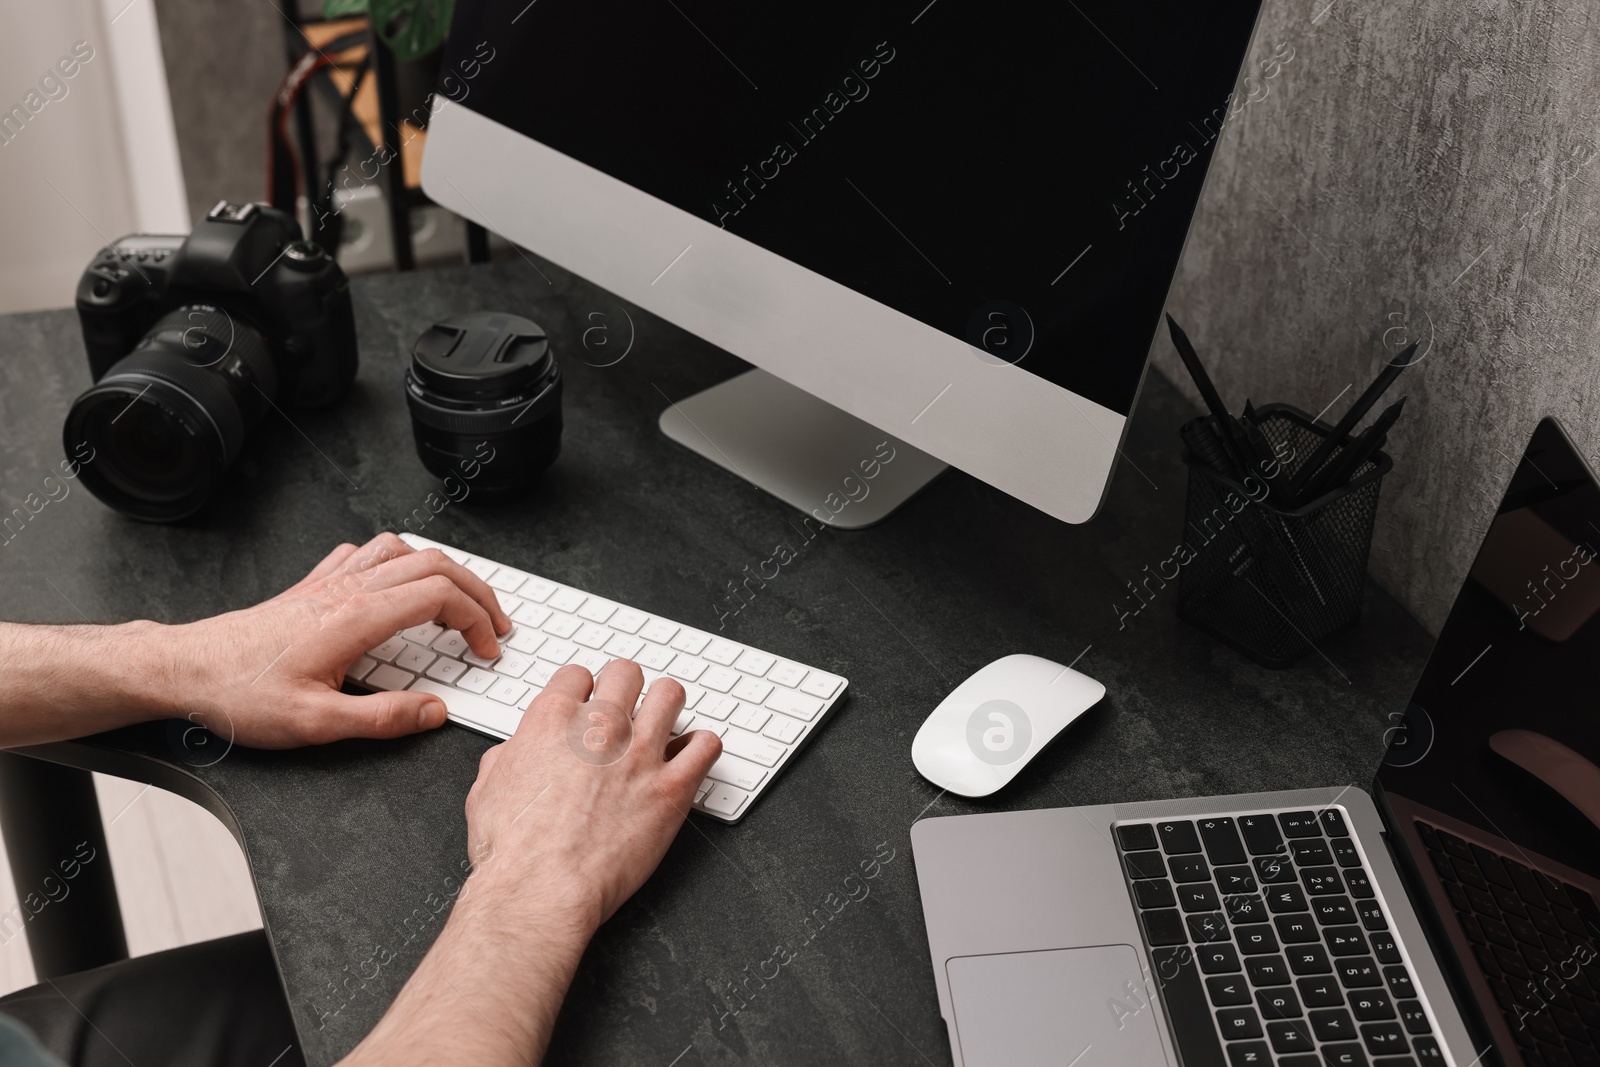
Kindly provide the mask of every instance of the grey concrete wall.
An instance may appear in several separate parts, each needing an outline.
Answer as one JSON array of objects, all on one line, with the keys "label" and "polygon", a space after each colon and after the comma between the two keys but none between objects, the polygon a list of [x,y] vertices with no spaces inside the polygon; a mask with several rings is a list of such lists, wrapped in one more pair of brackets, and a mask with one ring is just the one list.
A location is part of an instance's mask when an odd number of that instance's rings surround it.
[{"label": "grey concrete wall", "polygon": [[[1267,0],[1251,56],[1260,61],[1287,43],[1295,56],[1269,79],[1259,70],[1240,113],[1223,133],[1169,305],[1195,339],[1231,406],[1285,400],[1317,413],[1353,384],[1327,417],[1337,417],[1388,357],[1414,337],[1426,347],[1426,360],[1401,379],[1387,399],[1409,396],[1404,417],[1389,438],[1395,469],[1386,483],[1370,569],[1433,631],[1441,624],[1525,441],[1542,414],[1560,416],[1592,463],[1600,459],[1600,311],[1596,294],[1600,248],[1600,7],[1583,0],[1414,0]],[[1195,396],[1163,331],[1155,346],[1156,365]],[[1200,115],[1221,102],[1196,102]]]}]

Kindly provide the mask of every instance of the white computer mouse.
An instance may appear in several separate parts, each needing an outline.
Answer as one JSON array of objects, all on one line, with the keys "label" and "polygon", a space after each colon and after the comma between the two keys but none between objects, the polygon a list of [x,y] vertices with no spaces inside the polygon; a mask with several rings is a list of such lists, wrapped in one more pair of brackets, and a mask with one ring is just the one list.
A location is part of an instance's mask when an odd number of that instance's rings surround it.
[{"label": "white computer mouse", "polygon": [[912,744],[912,760],[918,771],[934,785],[963,796],[976,797],[990,795],[1010,782],[1052,739],[1104,696],[1106,686],[1068,667],[1042,657],[1018,654],[1001,658],[978,670],[945,698],[921,726]]}]

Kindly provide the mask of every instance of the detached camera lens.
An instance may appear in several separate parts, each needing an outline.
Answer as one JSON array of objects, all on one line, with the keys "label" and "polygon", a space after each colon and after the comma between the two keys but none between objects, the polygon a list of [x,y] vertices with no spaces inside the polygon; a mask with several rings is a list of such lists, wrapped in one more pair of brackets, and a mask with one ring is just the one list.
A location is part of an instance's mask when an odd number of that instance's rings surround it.
[{"label": "detached camera lens", "polygon": [[480,312],[452,318],[428,328],[417,341],[406,377],[406,388],[417,449],[424,467],[440,478],[467,479],[471,493],[489,499],[512,497],[526,491],[559,455],[561,429],[561,377],[544,330],[528,319],[501,313]]},{"label": "detached camera lens", "polygon": [[178,521],[196,512],[233,461],[277,386],[275,370],[261,334],[209,305],[190,305],[176,309],[161,319],[133,350],[72,404],[65,424],[64,443],[69,457],[86,442],[95,458],[81,468],[80,479],[100,500],[134,518],[158,522]]}]

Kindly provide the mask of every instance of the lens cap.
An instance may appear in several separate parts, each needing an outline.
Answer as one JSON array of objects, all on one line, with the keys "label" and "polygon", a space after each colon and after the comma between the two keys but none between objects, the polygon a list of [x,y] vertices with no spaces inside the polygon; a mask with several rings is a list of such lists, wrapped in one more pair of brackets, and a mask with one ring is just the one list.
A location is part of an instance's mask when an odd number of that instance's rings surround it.
[{"label": "lens cap", "polygon": [[516,392],[535,383],[548,374],[554,359],[543,329],[527,318],[499,312],[478,312],[452,317],[428,328],[414,346],[412,371],[423,386],[451,399],[476,399]]}]

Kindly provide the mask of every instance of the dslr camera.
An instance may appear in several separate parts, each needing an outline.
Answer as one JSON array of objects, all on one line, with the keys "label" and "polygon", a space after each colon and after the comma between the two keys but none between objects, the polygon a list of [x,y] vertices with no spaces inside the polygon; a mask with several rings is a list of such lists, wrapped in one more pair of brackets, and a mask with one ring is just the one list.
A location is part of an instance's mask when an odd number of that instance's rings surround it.
[{"label": "dslr camera", "polygon": [[89,446],[95,461],[82,466],[82,482],[105,503],[135,518],[155,522],[175,522],[195,513],[237,457],[248,435],[270,407],[327,405],[343,397],[356,374],[357,346],[347,277],[329,253],[304,239],[293,216],[263,205],[222,201],[186,236],[132,235],[102,250],[84,271],[75,295],[94,385],[70,406],[63,437],[69,457]]}]

